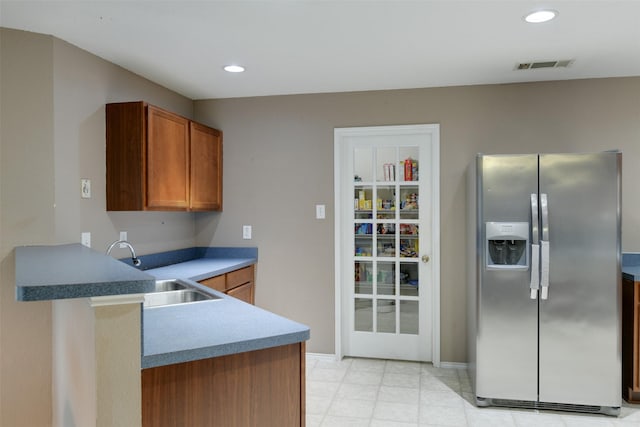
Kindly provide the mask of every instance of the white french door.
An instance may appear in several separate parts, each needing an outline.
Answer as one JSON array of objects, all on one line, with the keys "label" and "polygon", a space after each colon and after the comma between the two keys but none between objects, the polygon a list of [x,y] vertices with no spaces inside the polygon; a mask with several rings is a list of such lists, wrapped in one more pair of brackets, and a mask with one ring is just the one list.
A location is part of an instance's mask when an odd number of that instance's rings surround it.
[{"label": "white french door", "polygon": [[351,356],[439,362],[439,203],[439,124],[335,129],[336,248],[336,348],[338,356]]}]

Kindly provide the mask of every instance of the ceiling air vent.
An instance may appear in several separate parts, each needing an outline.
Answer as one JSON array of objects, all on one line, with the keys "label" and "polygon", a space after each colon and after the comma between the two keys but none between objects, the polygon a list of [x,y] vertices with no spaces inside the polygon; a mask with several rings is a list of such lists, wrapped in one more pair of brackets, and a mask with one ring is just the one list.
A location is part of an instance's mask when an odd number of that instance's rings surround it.
[{"label": "ceiling air vent", "polygon": [[515,66],[514,70],[524,70],[546,68],[564,68],[568,67],[572,64],[574,60],[556,60],[552,61],[541,61],[535,62],[519,63]]}]

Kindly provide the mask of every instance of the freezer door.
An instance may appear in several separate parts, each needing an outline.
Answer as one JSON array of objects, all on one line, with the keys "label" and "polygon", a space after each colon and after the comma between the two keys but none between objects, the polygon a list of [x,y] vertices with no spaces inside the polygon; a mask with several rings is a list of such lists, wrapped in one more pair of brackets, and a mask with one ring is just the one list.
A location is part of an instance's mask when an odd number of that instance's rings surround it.
[{"label": "freezer door", "polygon": [[548,233],[540,239],[548,241],[548,295],[540,300],[540,402],[618,407],[621,402],[621,358],[620,335],[621,280],[620,269],[620,153],[609,152],[596,154],[540,155],[540,194],[547,197],[547,212],[541,212],[543,229]]},{"label": "freezer door", "polygon": [[477,161],[478,171],[478,247],[481,252],[478,285],[476,299],[477,303],[476,374],[476,396],[489,399],[511,399],[537,401],[537,352],[538,300],[530,298],[530,266],[520,269],[501,269],[487,268],[486,222],[527,222],[530,227],[531,207],[531,194],[537,194],[538,182],[538,155],[522,155],[517,156],[479,156]]}]

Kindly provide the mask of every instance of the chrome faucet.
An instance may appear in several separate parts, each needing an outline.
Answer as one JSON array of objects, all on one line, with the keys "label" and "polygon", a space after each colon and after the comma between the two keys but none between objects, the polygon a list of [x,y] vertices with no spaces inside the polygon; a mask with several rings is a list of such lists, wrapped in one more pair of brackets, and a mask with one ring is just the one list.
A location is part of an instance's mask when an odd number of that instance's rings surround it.
[{"label": "chrome faucet", "polygon": [[135,267],[142,265],[140,259],[136,256],[135,251],[133,247],[128,241],[124,240],[117,240],[111,244],[106,251],[106,255],[109,255],[112,249],[118,244],[122,244],[128,247],[131,253],[132,262]]}]

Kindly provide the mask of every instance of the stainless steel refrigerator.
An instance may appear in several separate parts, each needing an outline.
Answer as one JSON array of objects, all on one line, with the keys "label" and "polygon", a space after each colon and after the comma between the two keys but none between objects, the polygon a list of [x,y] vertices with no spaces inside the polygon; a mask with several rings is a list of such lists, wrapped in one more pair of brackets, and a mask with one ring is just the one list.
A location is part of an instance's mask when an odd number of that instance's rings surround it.
[{"label": "stainless steel refrigerator", "polygon": [[469,170],[469,229],[470,235],[468,277],[468,327],[469,371],[477,405],[521,407],[619,414],[621,402],[621,152],[579,154],[479,155]]}]

